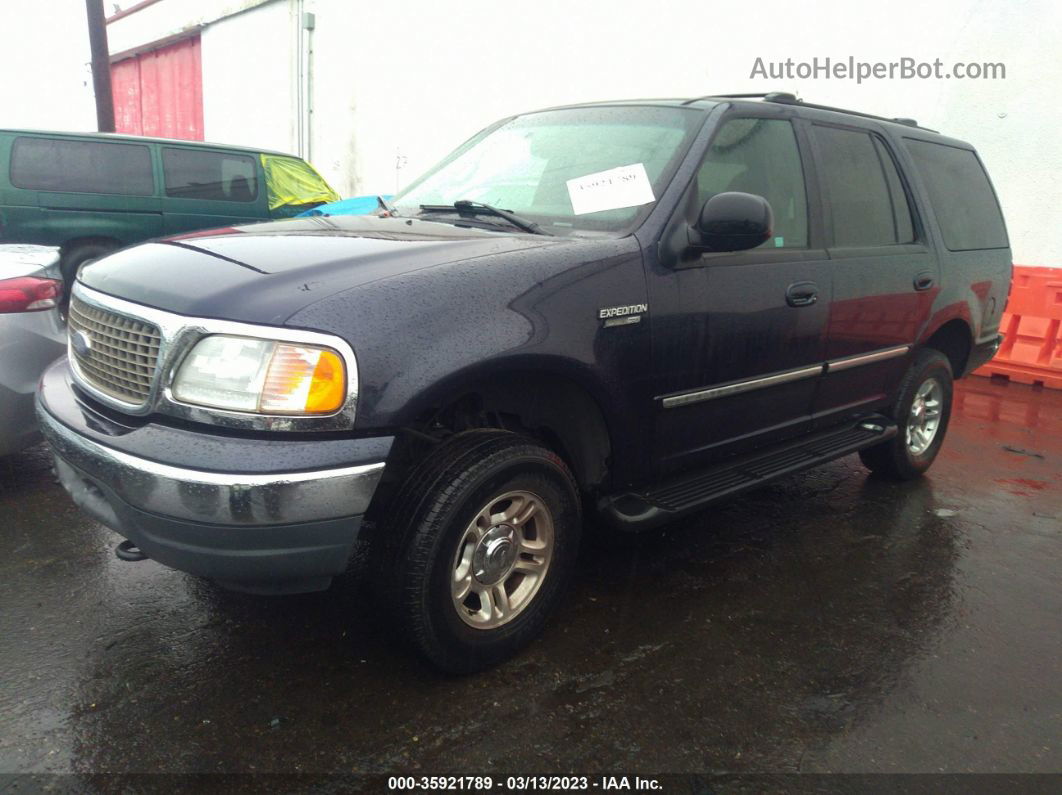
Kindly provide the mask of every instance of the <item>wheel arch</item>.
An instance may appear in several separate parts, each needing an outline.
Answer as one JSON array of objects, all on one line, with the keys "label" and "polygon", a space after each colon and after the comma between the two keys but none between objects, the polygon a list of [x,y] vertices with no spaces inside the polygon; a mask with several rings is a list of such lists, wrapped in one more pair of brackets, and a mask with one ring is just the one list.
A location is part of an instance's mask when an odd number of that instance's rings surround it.
[{"label": "wheel arch", "polygon": [[921,347],[932,348],[941,352],[947,357],[951,365],[954,378],[958,379],[965,375],[970,353],[973,346],[973,331],[969,323],[963,318],[954,317],[937,326],[931,333],[927,334],[920,344]]},{"label": "wheel arch", "polygon": [[421,435],[465,430],[476,427],[496,427],[524,433],[539,439],[565,460],[583,491],[592,492],[604,485],[609,478],[616,420],[608,416],[599,391],[560,362],[539,360],[513,363],[501,369],[490,362],[454,375],[432,387],[406,411],[402,425]]},{"label": "wheel arch", "polygon": [[71,286],[76,275],[75,268],[80,263],[74,259],[74,255],[80,250],[88,246],[98,246],[106,248],[108,253],[124,246],[123,242],[116,238],[105,236],[88,236],[74,237],[64,242],[60,248],[60,270]]},{"label": "wheel arch", "polygon": [[65,241],[60,248],[61,255],[65,258],[78,249],[89,245],[96,246],[105,246],[114,249],[121,248],[124,244],[120,239],[103,235],[92,235],[90,236],[82,236],[71,238]]}]

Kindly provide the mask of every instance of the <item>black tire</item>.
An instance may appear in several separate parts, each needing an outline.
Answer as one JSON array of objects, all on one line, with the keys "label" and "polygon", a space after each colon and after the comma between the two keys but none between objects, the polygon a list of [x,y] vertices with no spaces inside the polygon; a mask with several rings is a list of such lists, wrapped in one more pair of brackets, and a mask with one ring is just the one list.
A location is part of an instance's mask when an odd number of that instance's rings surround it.
[{"label": "black tire", "polygon": [[[944,354],[934,349],[925,348],[918,351],[904,376],[898,389],[896,400],[889,414],[899,424],[899,433],[889,441],[861,451],[859,455],[864,465],[876,474],[895,480],[910,480],[919,477],[927,471],[935,459],[944,441],[950,419],[953,391],[953,376],[949,360]],[[923,451],[915,452],[909,447],[907,431],[912,416],[912,407],[919,390],[929,379],[934,379],[941,387],[942,395],[939,420],[931,442]]]},{"label": "black tire", "polygon": [[[475,430],[456,435],[435,449],[413,469],[391,500],[387,518],[381,521],[377,594],[383,598],[382,605],[406,641],[436,666],[451,673],[472,673],[503,661],[536,638],[564,595],[576,560],[581,528],[580,506],[576,484],[565,463],[556,455],[532,439],[505,431]],[[450,590],[455,557],[470,525],[485,504],[512,491],[527,491],[538,497],[552,520],[552,553],[540,584],[511,620],[495,628],[471,627],[461,616]]]},{"label": "black tire", "polygon": [[69,296],[77,277],[79,271],[82,266],[114,250],[116,246],[101,242],[87,242],[74,246],[63,254],[60,269],[64,280],[66,296]]}]

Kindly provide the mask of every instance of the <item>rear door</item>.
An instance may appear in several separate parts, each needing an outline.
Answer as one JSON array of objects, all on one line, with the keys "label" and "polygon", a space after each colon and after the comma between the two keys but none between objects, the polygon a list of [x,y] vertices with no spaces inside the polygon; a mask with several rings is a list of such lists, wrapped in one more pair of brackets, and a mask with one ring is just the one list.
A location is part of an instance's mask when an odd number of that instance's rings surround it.
[{"label": "rear door", "polygon": [[164,218],[163,223],[166,235],[212,228],[231,226],[261,221],[268,217],[265,186],[261,184],[258,158],[249,153],[167,145],[160,147],[162,165]]},{"label": "rear door", "polygon": [[815,422],[825,425],[844,420],[850,414],[881,406],[907,366],[909,352],[928,320],[933,301],[940,288],[938,264],[892,145],[880,132],[870,128],[816,123],[811,129],[824,203],[833,297],[829,313],[826,352],[827,370],[814,403]]},{"label": "rear door", "polygon": [[[1012,258],[1004,222],[996,196],[983,165],[974,150],[937,141],[906,138],[903,143],[909,153],[915,176],[920,177],[939,231],[941,243],[939,248],[945,291],[942,305],[954,307],[954,302],[967,302],[976,345],[985,345],[997,336],[1010,285]],[[1004,342],[1005,348],[1012,348],[1022,332],[1022,323],[1036,323],[1035,319],[1011,314]]]},{"label": "rear door", "polygon": [[799,128],[790,119],[743,116],[723,120],[708,147],[685,206],[691,222],[710,195],[736,190],[763,196],[771,204],[775,218],[774,238],[750,251],[699,255],[649,279],[657,402],[655,452],[663,474],[709,462],[723,456],[801,433],[808,428],[816,384],[821,374],[830,297],[830,269],[817,212],[807,147]]}]

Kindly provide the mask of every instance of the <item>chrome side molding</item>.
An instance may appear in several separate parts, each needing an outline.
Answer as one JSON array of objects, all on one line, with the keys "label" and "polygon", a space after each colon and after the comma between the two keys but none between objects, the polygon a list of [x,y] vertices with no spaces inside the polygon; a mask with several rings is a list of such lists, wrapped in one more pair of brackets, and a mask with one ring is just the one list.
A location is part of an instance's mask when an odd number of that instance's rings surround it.
[{"label": "chrome side molding", "polygon": [[905,355],[910,351],[911,345],[903,345],[877,351],[867,354],[856,355],[828,361],[826,365],[827,372],[840,371]]},{"label": "chrome side molding", "polygon": [[750,391],[783,383],[814,377],[821,374],[824,368],[822,364],[805,367],[776,374],[733,383],[721,386],[680,393],[662,397],[663,408],[672,408]]},{"label": "chrome side molding", "polygon": [[911,345],[903,345],[867,353],[828,361],[820,364],[798,368],[774,374],[717,386],[676,393],[660,397],[663,408],[668,409],[719,398],[804,379],[874,363],[906,355],[911,349]]}]

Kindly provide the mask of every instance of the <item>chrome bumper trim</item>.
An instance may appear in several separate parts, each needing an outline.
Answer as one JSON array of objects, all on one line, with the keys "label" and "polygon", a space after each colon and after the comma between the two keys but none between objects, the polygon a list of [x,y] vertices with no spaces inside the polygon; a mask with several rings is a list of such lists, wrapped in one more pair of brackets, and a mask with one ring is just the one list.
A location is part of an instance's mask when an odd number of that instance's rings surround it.
[{"label": "chrome bumper trim", "polygon": [[61,470],[60,475],[81,477],[88,489],[104,485],[131,507],[163,516],[193,522],[226,525],[258,525],[291,524],[360,515],[366,511],[384,470],[384,462],[349,467],[300,472],[257,474],[219,473],[176,467],[133,456],[97,443],[76,433],[57,421],[37,403],[38,421],[60,464],[75,471]]}]

